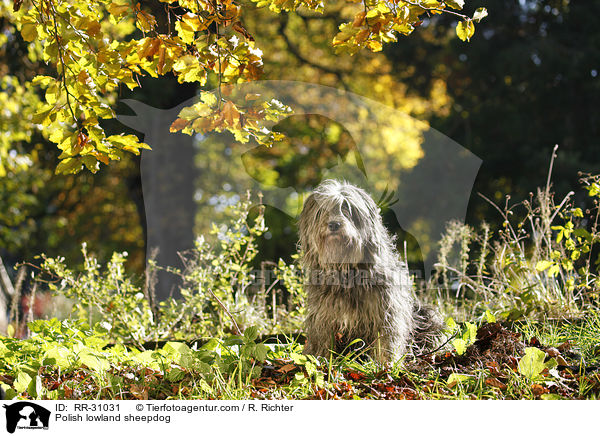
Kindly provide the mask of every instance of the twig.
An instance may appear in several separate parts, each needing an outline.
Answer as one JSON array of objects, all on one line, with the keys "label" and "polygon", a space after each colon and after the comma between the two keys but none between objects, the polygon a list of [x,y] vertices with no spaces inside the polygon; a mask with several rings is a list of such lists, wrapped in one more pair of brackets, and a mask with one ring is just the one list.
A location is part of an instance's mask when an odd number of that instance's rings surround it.
[{"label": "twig", "polygon": [[209,293],[211,294],[229,317],[234,325],[235,330],[237,335],[242,335],[242,333],[235,319],[228,310],[224,304],[216,295],[212,290],[211,288],[208,288]]},{"label": "twig", "polygon": [[156,274],[157,270],[154,262],[158,254],[158,247],[154,247],[151,251],[149,260],[145,270],[145,275],[144,294],[153,316],[155,325],[158,325],[160,321],[160,314],[156,305],[156,299],[155,290],[157,282]]},{"label": "twig", "polygon": [[280,18],[279,33],[282,37],[291,54],[301,62],[312,67],[320,70],[326,73],[332,74],[336,76],[344,89],[348,89],[348,86],[345,81],[343,75],[349,72],[343,69],[332,68],[313,61],[305,57],[287,35],[286,31],[288,22],[287,16],[281,14]]},{"label": "twig", "polygon": [[[69,90],[67,85],[66,78],[66,69],[70,68],[66,64],[64,60],[63,47],[60,39],[56,17],[58,14],[52,3],[48,3],[51,5],[53,14],[52,13],[52,17],[54,32],[53,36],[57,46],[60,63],[62,67],[61,76],[62,81],[66,94],[66,100],[67,106],[75,123],[79,126],[79,122],[71,105],[70,98],[72,95]],[[73,95],[73,98],[77,99]]]},{"label": "twig", "polygon": [[504,219],[507,224],[507,227],[512,234],[515,240],[516,241],[520,240],[519,239],[508,219],[508,217],[507,213],[503,211],[491,200],[479,192],[478,191],[478,195],[495,208],[501,215]]},{"label": "twig", "polygon": [[557,155],[556,152],[559,147],[557,143],[554,147],[551,157],[551,159],[549,169],[546,186],[546,195],[549,195],[550,193],[551,176],[552,174],[554,161]]},{"label": "twig", "polygon": [[458,330],[441,345],[435,349],[427,353],[425,353],[414,355],[414,357],[421,357],[429,355],[434,353],[438,351],[448,344],[449,342],[457,336],[458,332]]},{"label": "twig", "polygon": [[[33,322],[33,308],[35,304],[37,289],[37,283],[34,283],[30,295],[29,294],[28,304],[27,323]],[[28,339],[31,335],[31,333],[28,326],[27,329],[27,335]]]},{"label": "twig", "polygon": [[570,191],[565,197],[556,209],[556,210],[550,219],[550,223],[552,223],[552,222],[556,216],[560,211],[564,205],[573,194],[574,196],[574,192],[572,191]]},{"label": "twig", "polygon": [[404,2],[413,6],[417,6],[427,11],[434,11],[442,13],[446,13],[457,16],[464,20],[468,20],[471,18],[466,15],[451,10],[445,9],[441,9],[433,7],[427,7],[421,4],[421,2],[417,2],[408,0],[403,0]]}]

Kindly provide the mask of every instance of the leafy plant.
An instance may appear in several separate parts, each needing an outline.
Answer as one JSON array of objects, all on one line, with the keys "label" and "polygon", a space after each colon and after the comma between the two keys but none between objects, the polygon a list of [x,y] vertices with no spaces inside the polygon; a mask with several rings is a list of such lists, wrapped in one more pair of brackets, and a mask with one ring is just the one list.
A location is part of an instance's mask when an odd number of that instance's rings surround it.
[{"label": "leafy plant", "polygon": [[[474,343],[476,339],[477,330],[477,326],[474,324],[466,321],[462,330],[462,334],[451,342],[454,347],[457,354],[461,355],[465,353],[468,347]],[[459,332],[459,327],[453,319],[449,318],[446,323],[449,330],[456,330],[457,337]]]},{"label": "leafy plant", "polygon": [[539,379],[542,373],[546,369],[551,369],[557,365],[556,359],[551,359],[545,363],[546,353],[539,349],[534,347],[529,347],[525,349],[525,354],[519,362],[518,367],[519,373],[520,373],[533,381]]},{"label": "leafy plant", "polygon": [[26,340],[0,337],[0,372],[7,397],[23,396],[39,399],[74,398],[89,397],[86,385],[97,385],[95,396],[103,398],[118,398],[123,396],[123,392],[131,392],[134,398],[147,398],[152,392],[161,395],[161,382],[177,385],[194,376],[199,391],[210,395],[226,386],[246,384],[260,374],[261,364],[267,357],[269,350],[265,345],[255,343],[258,329],[249,327],[243,337],[232,337],[221,340],[214,339],[197,349],[180,342],[168,342],[161,349],[141,351],[123,346],[106,347],[109,341],[108,332],[97,323],[93,329],[81,321],[61,321],[51,319],[34,321],[28,325],[34,336]]},{"label": "leafy plant", "polygon": [[[183,255],[184,270],[169,268],[169,272],[182,276],[181,298],[154,303],[151,279],[144,290],[130,277],[126,275],[124,269],[127,253],[115,253],[104,271],[84,243],[82,250],[84,260],[83,273],[76,273],[66,266],[63,258],[49,258],[45,256],[37,279],[46,282],[51,291],[76,300],[73,316],[77,319],[100,322],[113,341],[130,343],[142,348],[145,342],[169,339],[190,340],[200,337],[220,337],[227,333],[240,334],[253,325],[262,333],[285,331],[292,332],[298,329],[302,320],[301,304],[303,296],[296,267],[280,260],[275,271],[270,271],[268,280],[278,278],[272,283],[260,284],[258,273],[252,267],[257,251],[256,238],[266,231],[261,206],[252,224],[248,224],[251,205],[249,198],[231,208],[232,222],[220,227],[214,225],[211,234],[216,240],[213,246],[202,236],[195,240],[195,249]],[[268,297],[267,290],[274,295],[278,285],[285,289],[289,296],[289,303],[278,308],[276,300]],[[277,316],[269,318],[264,315],[269,307]]]}]

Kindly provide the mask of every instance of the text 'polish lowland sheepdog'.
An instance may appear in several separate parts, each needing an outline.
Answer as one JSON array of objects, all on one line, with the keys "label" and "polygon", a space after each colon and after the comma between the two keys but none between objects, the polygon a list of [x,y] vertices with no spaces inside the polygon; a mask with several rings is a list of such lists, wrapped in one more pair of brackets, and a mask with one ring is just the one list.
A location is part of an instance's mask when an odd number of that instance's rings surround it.
[{"label": "text 'polish lowland sheepdog'", "polygon": [[[413,297],[412,286],[408,269],[395,248],[394,239],[384,227],[378,206],[364,190],[346,182],[327,180],[320,184],[306,200],[299,219],[300,248],[303,252],[302,264],[305,272],[305,287],[307,295],[307,315],[305,323],[306,336],[305,353],[321,356],[330,356],[330,350],[339,353],[366,346],[370,356],[382,363],[392,362],[404,354],[411,343],[421,346],[430,341],[441,328],[439,317],[435,311],[421,306]],[[355,339],[361,339],[360,344],[348,347]]]}]

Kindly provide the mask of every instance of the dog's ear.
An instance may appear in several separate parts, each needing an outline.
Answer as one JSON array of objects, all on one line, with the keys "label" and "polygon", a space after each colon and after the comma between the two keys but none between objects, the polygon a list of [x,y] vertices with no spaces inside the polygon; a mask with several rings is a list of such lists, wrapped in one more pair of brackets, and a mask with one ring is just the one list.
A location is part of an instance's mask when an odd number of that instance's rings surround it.
[{"label": "dog's ear", "polygon": [[358,193],[362,199],[366,208],[367,214],[368,212],[369,217],[368,217],[370,221],[375,221],[380,215],[380,209],[375,202],[371,196],[365,191],[361,189],[358,189]]},{"label": "dog's ear", "polygon": [[300,244],[305,251],[307,247],[303,246],[308,242],[308,238],[307,238],[309,230],[314,224],[312,221],[314,221],[316,214],[317,203],[314,197],[314,194],[311,194],[305,202],[301,213],[300,213],[298,225],[299,229]]},{"label": "dog's ear", "polygon": [[362,189],[356,187],[354,209],[357,213],[353,217],[354,221],[361,233],[364,242],[363,253],[365,262],[370,263],[375,262],[375,258],[381,258],[386,256],[385,252],[389,249],[387,241],[390,237],[383,224],[380,209],[370,195]]},{"label": "dog's ear", "polygon": [[357,187],[352,186],[347,192],[347,200],[350,205],[350,212],[351,218],[357,228],[369,231],[373,225],[377,224],[380,219],[379,209],[369,194],[365,191]]},{"label": "dog's ear", "polygon": [[315,266],[318,262],[318,256],[317,249],[314,245],[313,237],[317,230],[317,221],[319,213],[319,205],[313,193],[306,200],[302,211],[300,215],[298,224],[299,230],[299,247],[302,252],[302,262],[304,266]]}]

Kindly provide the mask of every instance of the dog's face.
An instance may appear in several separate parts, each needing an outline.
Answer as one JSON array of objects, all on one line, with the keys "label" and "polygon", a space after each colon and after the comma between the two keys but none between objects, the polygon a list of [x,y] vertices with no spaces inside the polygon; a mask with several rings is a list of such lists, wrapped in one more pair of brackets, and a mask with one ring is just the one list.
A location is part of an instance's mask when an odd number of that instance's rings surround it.
[{"label": "dog's face", "polygon": [[379,213],[379,209],[370,196],[363,190],[353,185],[332,180],[327,180],[317,187],[306,201],[299,220],[300,234],[300,244],[309,265],[324,267],[338,265],[353,265],[372,262],[373,250],[376,243],[376,231],[383,227]]}]

